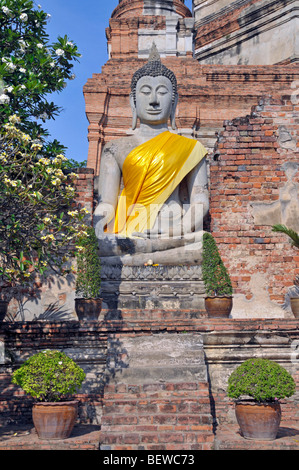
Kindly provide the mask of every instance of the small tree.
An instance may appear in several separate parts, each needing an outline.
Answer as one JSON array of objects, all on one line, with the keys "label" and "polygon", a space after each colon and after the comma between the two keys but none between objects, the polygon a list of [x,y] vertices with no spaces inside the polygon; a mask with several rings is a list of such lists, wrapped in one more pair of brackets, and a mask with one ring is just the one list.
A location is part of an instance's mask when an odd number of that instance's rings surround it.
[{"label": "small tree", "polygon": [[87,233],[80,238],[78,242],[79,247],[77,257],[77,268],[76,289],[76,293],[86,299],[94,299],[99,298],[101,282],[101,268],[98,250],[98,241],[94,230],[91,226],[86,229]]},{"label": "small tree", "polygon": [[238,399],[243,396],[248,396],[259,402],[267,401],[271,402],[292,396],[295,392],[296,386],[294,379],[282,366],[273,361],[260,358],[253,358],[247,360],[235,369],[228,379],[228,396],[233,399]]},{"label": "small tree", "polygon": [[49,36],[46,31],[47,23],[51,15],[42,10],[40,6],[35,7],[35,3],[31,0],[0,0],[0,81],[2,85],[0,92],[0,125],[7,123],[10,116],[16,114],[20,117],[22,129],[25,133],[29,134],[32,139],[37,139],[43,143],[43,156],[50,157],[63,152],[64,147],[56,140],[47,143],[48,131],[42,126],[47,120],[55,118],[60,112],[60,108],[52,102],[49,98],[53,92],[60,92],[65,88],[67,81],[76,78],[72,72],[74,62],[80,57],[77,46],[67,36],[59,37],[52,45],[49,41]]},{"label": "small tree", "polygon": [[203,262],[202,264],[203,278],[205,285],[207,296],[232,296],[232,286],[230,278],[226,268],[224,265],[218,250],[217,245],[213,237],[210,233],[205,233],[203,236]]},{"label": "small tree", "polygon": [[84,218],[87,211],[76,209],[74,205],[75,187],[73,183],[76,177],[75,173],[66,173],[63,168],[63,162],[67,159],[62,155],[57,154],[55,158],[47,159],[39,154],[42,150],[42,146],[31,139],[29,135],[21,131],[18,126],[19,118],[12,115],[8,124],[4,125],[4,132],[0,139],[0,279],[9,283],[19,284],[31,279],[36,274],[42,275],[48,268],[62,275],[69,257],[76,255],[76,242],[85,232]]},{"label": "small tree", "polygon": [[12,375],[12,382],[22,388],[26,394],[30,395],[38,401],[47,402],[57,402],[66,400],[71,395],[78,391],[82,384],[85,378],[85,373],[76,363],[63,352],[54,350],[46,350],[32,356],[19,367]]}]

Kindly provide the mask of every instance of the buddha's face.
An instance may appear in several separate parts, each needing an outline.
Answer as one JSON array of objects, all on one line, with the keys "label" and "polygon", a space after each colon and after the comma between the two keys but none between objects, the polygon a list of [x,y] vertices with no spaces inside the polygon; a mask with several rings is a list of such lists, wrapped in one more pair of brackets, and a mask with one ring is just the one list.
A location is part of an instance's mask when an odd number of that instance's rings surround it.
[{"label": "buddha's face", "polygon": [[137,116],[140,120],[141,123],[152,125],[166,124],[172,113],[173,107],[172,97],[173,93],[172,83],[167,77],[161,76],[156,77],[144,76],[138,80],[136,87],[136,110]]}]

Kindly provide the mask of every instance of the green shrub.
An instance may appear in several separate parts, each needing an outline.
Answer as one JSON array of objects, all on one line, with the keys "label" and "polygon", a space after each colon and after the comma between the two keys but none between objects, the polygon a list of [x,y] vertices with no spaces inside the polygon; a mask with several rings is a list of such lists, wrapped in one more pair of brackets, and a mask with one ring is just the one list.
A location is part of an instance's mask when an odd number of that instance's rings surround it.
[{"label": "green shrub", "polygon": [[46,350],[32,356],[25,362],[13,373],[12,382],[20,386],[26,393],[39,401],[48,402],[55,402],[64,401],[70,395],[75,393],[80,387],[85,378],[85,373],[72,359],[62,352],[54,350]]},{"label": "green shrub", "polygon": [[253,358],[246,361],[238,367],[235,370],[230,376],[228,382],[228,388],[227,392],[229,397],[233,399],[238,399],[242,396],[248,396],[259,402],[267,401],[271,402],[291,396],[295,393],[296,386],[293,377],[287,372],[285,368],[274,362],[269,360],[259,358],[257,359]]},{"label": "green shrub", "polygon": [[205,233],[203,236],[203,261],[202,265],[203,277],[207,296],[232,296],[232,286],[230,278],[226,268],[224,265],[218,250],[217,245],[213,237],[210,233]]},{"label": "green shrub", "polygon": [[86,229],[87,235],[81,237],[78,243],[79,247],[79,252],[77,256],[77,269],[76,290],[76,294],[88,299],[93,298],[98,298],[100,294],[101,278],[101,268],[98,250],[98,241],[94,230],[91,226]]}]

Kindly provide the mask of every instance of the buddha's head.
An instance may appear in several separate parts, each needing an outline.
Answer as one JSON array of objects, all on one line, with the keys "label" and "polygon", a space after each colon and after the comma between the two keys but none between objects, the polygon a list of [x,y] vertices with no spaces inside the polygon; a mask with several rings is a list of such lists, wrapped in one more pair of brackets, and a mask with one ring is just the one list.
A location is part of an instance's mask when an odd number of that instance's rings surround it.
[{"label": "buddha's head", "polygon": [[177,86],[177,81],[174,73],[161,63],[160,57],[155,45],[153,43],[148,63],[144,66],[135,72],[132,79],[130,100],[133,114],[133,122],[132,126],[134,130],[137,125],[137,119],[139,118],[140,122],[146,124],[153,126],[167,123],[170,118],[172,127],[175,130],[175,113],[178,99]]}]

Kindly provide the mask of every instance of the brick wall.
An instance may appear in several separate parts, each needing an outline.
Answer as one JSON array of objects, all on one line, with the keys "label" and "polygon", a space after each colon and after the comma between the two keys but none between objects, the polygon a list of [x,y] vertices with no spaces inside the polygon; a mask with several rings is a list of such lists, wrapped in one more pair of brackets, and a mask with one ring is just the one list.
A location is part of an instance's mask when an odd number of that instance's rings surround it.
[{"label": "brick wall", "polygon": [[286,236],[273,233],[270,225],[281,222],[295,230],[299,229],[298,185],[299,181],[298,153],[299,107],[288,98],[282,99],[265,98],[253,110],[251,115],[225,122],[224,132],[220,136],[215,148],[214,159],[211,163],[211,229],[232,278],[235,294],[243,294],[249,301],[255,294],[252,279],[257,273],[265,279],[266,287],[271,301],[283,305],[288,290],[299,271],[299,254],[290,244]]},{"label": "brick wall", "polygon": [[180,383],[130,384],[108,385],[105,389],[101,430],[101,450],[109,449],[120,450],[210,450],[214,439],[208,387],[208,383]]}]

